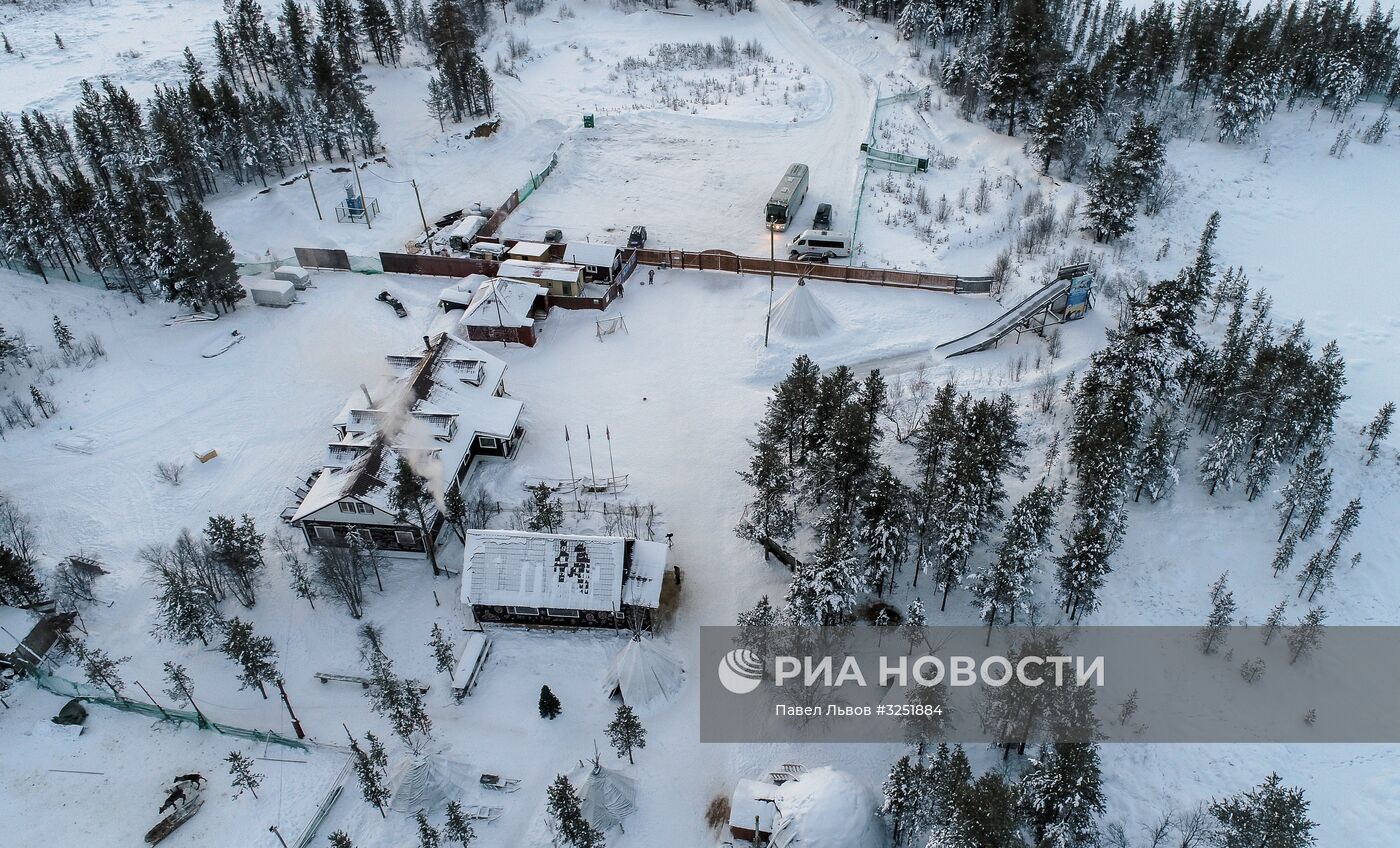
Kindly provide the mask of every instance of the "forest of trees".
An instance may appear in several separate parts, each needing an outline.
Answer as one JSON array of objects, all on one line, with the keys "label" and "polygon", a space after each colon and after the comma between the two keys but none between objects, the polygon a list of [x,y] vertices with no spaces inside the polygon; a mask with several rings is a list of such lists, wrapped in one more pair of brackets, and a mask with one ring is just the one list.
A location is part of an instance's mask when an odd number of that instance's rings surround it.
[{"label": "forest of trees", "polygon": [[282,179],[305,163],[372,154],[381,148],[378,123],[366,100],[370,88],[362,69],[368,57],[382,65],[398,65],[408,36],[428,49],[440,74],[433,87],[447,100],[453,120],[491,111],[491,81],[475,52],[475,33],[486,26],[488,11],[483,1],[437,0],[429,11],[401,0],[316,0],[314,9],[286,0],[275,21],[267,20],[257,0],[229,0],[226,19],[213,24],[214,62],[209,69],[186,47],[181,83],[160,86],[144,105],[112,80],[83,81],[78,102],[67,118],[36,111],[0,116],[0,256],[8,265],[41,274],[54,267],[66,276],[96,273],[107,285],[143,296],[155,287],[167,298],[190,306],[230,309],[243,295],[229,245],[200,204],[223,187],[267,183],[269,177]]}]

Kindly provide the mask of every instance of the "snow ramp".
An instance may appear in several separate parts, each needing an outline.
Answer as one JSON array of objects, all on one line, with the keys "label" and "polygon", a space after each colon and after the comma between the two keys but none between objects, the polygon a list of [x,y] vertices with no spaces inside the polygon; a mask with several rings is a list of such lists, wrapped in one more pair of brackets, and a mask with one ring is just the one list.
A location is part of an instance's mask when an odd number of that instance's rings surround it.
[{"label": "snow ramp", "polygon": [[984,350],[994,347],[1001,338],[1024,324],[1031,316],[1044,309],[1059,297],[1068,294],[1071,279],[1059,278],[1052,281],[986,325],[963,336],[936,346],[935,350],[945,351],[946,358]]}]

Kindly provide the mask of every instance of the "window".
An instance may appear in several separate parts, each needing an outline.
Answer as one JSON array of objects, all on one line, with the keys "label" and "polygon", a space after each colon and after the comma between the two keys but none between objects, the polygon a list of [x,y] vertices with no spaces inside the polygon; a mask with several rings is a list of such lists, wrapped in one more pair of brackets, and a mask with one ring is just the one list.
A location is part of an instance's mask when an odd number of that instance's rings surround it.
[{"label": "window", "polygon": [[576,619],[580,617],[580,613],[578,610],[553,608],[547,608],[543,611],[549,616],[561,618],[572,618]]},{"label": "window", "polygon": [[315,525],[314,530],[315,537],[318,541],[327,542],[334,542],[336,538],[336,534],[333,527],[320,525]]},{"label": "window", "polygon": [[402,547],[413,547],[417,546],[417,535],[411,531],[395,531],[395,539],[398,545]]},{"label": "window", "polygon": [[523,615],[536,616],[540,614],[540,608],[524,606],[512,606],[507,608],[508,612],[514,615]]},{"label": "window", "polygon": [[374,546],[374,541],[372,531],[368,529],[362,528],[356,530],[348,531],[347,535],[354,534],[366,545],[372,547]]},{"label": "window", "polygon": [[375,511],[374,507],[368,504],[361,502],[356,502],[357,509],[360,514],[373,514]]},{"label": "window", "polygon": [[341,512],[346,513],[356,513],[358,504],[353,501],[340,501],[338,504]]},{"label": "window", "polygon": [[499,445],[498,440],[494,437],[490,436],[478,435],[478,445],[484,450],[499,450]]}]

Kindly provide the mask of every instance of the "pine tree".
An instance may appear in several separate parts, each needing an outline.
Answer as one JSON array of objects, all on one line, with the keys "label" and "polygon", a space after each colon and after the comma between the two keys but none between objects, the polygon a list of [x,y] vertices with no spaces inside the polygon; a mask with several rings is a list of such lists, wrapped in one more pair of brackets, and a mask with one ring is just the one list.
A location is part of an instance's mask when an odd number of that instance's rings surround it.
[{"label": "pine tree", "polygon": [[1047,174],[1053,161],[1063,159],[1067,178],[1072,178],[1073,172],[1086,153],[1090,139],[1098,124],[1103,96],[1099,81],[1081,66],[1073,65],[1062,70],[1048,90],[1043,106],[1032,124],[1030,142],[1031,150],[1042,162],[1042,174]]},{"label": "pine tree", "polygon": [[1280,544],[1272,562],[1273,577],[1277,577],[1280,573],[1288,570],[1295,555],[1298,539],[1297,535],[1289,535]]},{"label": "pine tree", "polygon": [[861,507],[860,541],[865,545],[865,583],[882,596],[886,585],[893,586],[894,577],[907,555],[908,539],[910,491],[887,465],[881,464],[873,474]]},{"label": "pine tree", "polygon": [[742,480],[755,490],[755,498],[750,502],[736,531],[739,537],[756,541],[766,538],[779,542],[790,540],[796,531],[797,513],[789,501],[794,479],[778,442],[782,435],[765,426],[757,442],[748,442],[754,451],[747,471],[738,472]]},{"label": "pine tree", "polygon": [[908,604],[901,628],[911,653],[919,643],[926,643],[926,635],[923,630],[927,625],[925,609],[923,602],[916,598]]},{"label": "pine tree", "polygon": [[73,334],[57,315],[54,314],[52,328],[54,337],[57,344],[61,351],[66,354],[71,353],[74,340]]},{"label": "pine tree", "polygon": [[1267,646],[1283,622],[1287,604],[1286,597],[1272,608],[1265,621],[1264,628],[1264,644]]},{"label": "pine tree", "polygon": [[1134,182],[1128,162],[1121,157],[1116,157],[1107,164],[1092,160],[1089,167],[1090,184],[1087,190],[1087,199],[1084,212],[1092,227],[1095,242],[1112,242],[1133,230],[1132,219],[1136,213],[1138,197],[1133,190]]},{"label": "pine tree", "polygon": [[541,687],[538,704],[538,709],[540,717],[552,720],[562,713],[562,705],[557,697],[546,684]]},{"label": "pine tree", "polygon": [[1396,406],[1394,402],[1388,402],[1380,408],[1377,414],[1362,432],[1368,439],[1367,450],[1369,454],[1368,465],[1377,457],[1379,450],[1379,445],[1391,432]]},{"label": "pine tree", "polygon": [[1216,95],[1217,124],[1219,141],[1242,143],[1255,138],[1262,124],[1272,116],[1277,103],[1278,78],[1272,72],[1264,68],[1261,62],[1249,61],[1242,64],[1222,81]]},{"label": "pine tree", "polygon": [[337,830],[329,834],[328,838],[332,848],[355,848],[354,844],[347,833],[342,830]]},{"label": "pine tree", "polygon": [[560,845],[570,848],[603,848],[605,841],[602,833],[584,818],[579,797],[566,776],[561,773],[547,789],[547,810],[553,832]]},{"label": "pine tree", "polygon": [[925,775],[922,766],[911,763],[909,756],[905,754],[896,761],[882,785],[883,799],[879,812],[890,824],[892,842],[896,848],[900,848],[920,821],[924,800],[922,791]]},{"label": "pine tree", "polygon": [[646,731],[632,709],[627,704],[619,704],[614,717],[605,730],[611,744],[620,759],[625,754],[631,764],[636,764],[633,755],[634,749],[644,749],[646,744]]},{"label": "pine tree", "polygon": [[254,632],[252,624],[236,617],[224,623],[224,638],[219,649],[240,668],[239,680],[241,689],[257,687],[265,700],[268,696],[266,689],[267,684],[279,685],[283,680],[275,662],[278,654],[273,642],[269,637],[257,636]]},{"label": "pine tree", "polygon": [[1174,487],[1180,478],[1175,460],[1188,439],[1188,430],[1175,424],[1174,417],[1167,412],[1154,418],[1132,468],[1135,485],[1134,498],[1135,503],[1145,491],[1154,503],[1166,496]]},{"label": "pine tree", "polygon": [[205,541],[211,558],[222,573],[233,595],[246,607],[251,608],[256,603],[256,588],[265,565],[262,550],[265,536],[257,533],[253,518],[245,513],[237,523],[229,516],[212,515],[204,532]]},{"label": "pine tree", "polygon": [[440,834],[428,821],[423,811],[419,810],[415,813],[414,817],[418,832],[419,848],[439,848],[441,840]]},{"label": "pine tree", "polygon": [[1233,622],[1237,605],[1227,585],[1228,571],[1223,573],[1211,587],[1210,593],[1211,609],[1206,623],[1199,633],[1199,640],[1203,654],[1212,654],[1227,639],[1228,629]]},{"label": "pine tree", "polygon": [[447,87],[440,76],[431,76],[428,81],[427,97],[424,101],[428,108],[428,115],[439,122],[440,131],[445,131],[445,122],[452,114],[452,105],[448,96]]},{"label": "pine tree", "polygon": [[[1280,492],[1280,502],[1275,506],[1281,517],[1281,529],[1278,537],[1281,541],[1291,526],[1295,515],[1301,515],[1304,519],[1304,527],[1312,528],[1306,534],[1299,532],[1300,538],[1305,538],[1314,531],[1330,499],[1332,472],[1324,467],[1325,458],[1320,449],[1313,449],[1293,468],[1289,480]],[[1310,521],[1309,516],[1317,516]]]},{"label": "pine tree", "polygon": [[427,486],[427,481],[413,470],[406,458],[399,456],[393,484],[389,494],[389,506],[394,510],[399,521],[412,524],[421,536],[423,549],[426,553],[434,576],[442,574],[437,560],[435,539],[433,535],[433,526],[437,510],[432,493]]},{"label": "pine tree", "polygon": [[1039,559],[1047,550],[1055,522],[1055,514],[1062,502],[1064,491],[1061,487],[1050,487],[1043,479],[1018,502],[1006,522],[1002,542],[995,561],[974,577],[972,582],[973,604],[981,608],[981,617],[988,622],[988,641],[1000,610],[1004,606],[1010,610],[1013,623],[1016,610],[1034,591]]},{"label": "pine tree", "polygon": [[555,497],[552,489],[546,483],[542,483],[529,487],[530,496],[525,503],[525,517],[526,529],[532,532],[555,533],[563,526],[563,506],[561,501]]},{"label": "pine tree", "polygon": [[798,622],[815,625],[835,625],[843,622],[855,605],[860,588],[860,566],[848,522],[838,509],[832,508],[818,522],[816,528],[820,542],[818,550],[809,562],[802,563],[794,571],[786,598],[786,607]]},{"label": "pine tree", "polygon": [[250,758],[238,751],[231,751],[225,760],[228,764],[233,786],[239,790],[234,797],[239,797],[245,789],[253,795],[254,799],[258,798],[256,790],[262,784],[263,776],[252,769],[253,762]]},{"label": "pine tree", "polygon": [[1331,543],[1327,552],[1328,556],[1334,558],[1338,556],[1340,547],[1354,532],[1359,523],[1359,518],[1362,508],[1360,497],[1351,499],[1333,522],[1328,533],[1328,538]]},{"label": "pine tree", "polygon": [[462,848],[467,848],[475,839],[475,832],[460,803],[456,801],[449,801],[446,806],[446,821],[443,828],[444,834],[448,840],[456,843]]},{"label": "pine tree", "polygon": [[1296,663],[1299,659],[1307,656],[1321,644],[1324,632],[1323,622],[1327,616],[1323,607],[1311,608],[1295,626],[1286,629],[1285,638],[1291,653],[1290,664]]},{"label": "pine tree", "polygon": [[80,641],[72,641],[73,648],[87,683],[94,687],[105,686],[117,700],[124,700],[125,684],[120,675],[120,667],[130,660],[130,656],[115,658],[111,657],[102,648],[89,648]]},{"label": "pine tree", "polygon": [[735,638],[736,646],[752,651],[760,657],[767,658],[772,655],[770,647],[774,627],[777,617],[767,595],[763,595],[752,609],[740,612],[736,618],[736,626],[739,631]]},{"label": "pine tree", "polygon": [[436,668],[439,673],[451,674],[455,668],[456,662],[455,656],[456,650],[454,644],[446,635],[440,626],[435,621],[431,631],[429,645],[432,650]]},{"label": "pine tree", "polygon": [[56,408],[44,393],[34,385],[30,385],[31,400],[36,409],[47,419],[56,411]]},{"label": "pine tree", "polygon": [[1216,844],[1224,848],[1255,848],[1260,845],[1269,848],[1311,848],[1317,843],[1313,831],[1317,824],[1307,818],[1308,804],[1301,789],[1284,787],[1278,773],[1271,773],[1260,786],[1228,798],[1212,802],[1208,811],[1217,823]]},{"label": "pine tree", "polygon": [[386,818],[385,806],[392,794],[386,783],[383,768],[376,763],[372,757],[361,748],[358,741],[351,734],[350,739],[353,767],[357,777],[364,800],[378,809],[382,818]]},{"label": "pine tree", "polygon": [[983,86],[988,100],[987,115],[990,120],[1006,122],[1007,136],[1015,136],[1018,121],[1026,122],[1041,96],[1045,69],[1058,50],[1052,35],[1053,25],[1044,5],[1038,0],[1019,0],[1011,6],[1004,39],[991,59],[990,73]]},{"label": "pine tree", "polygon": [[1096,745],[1090,744],[1058,744],[1042,747],[1039,758],[1034,761],[1015,787],[1019,804],[1032,831],[1034,845],[1058,848],[1087,848],[1098,844],[1097,816],[1103,813],[1106,805],[1102,789],[1099,759]]}]

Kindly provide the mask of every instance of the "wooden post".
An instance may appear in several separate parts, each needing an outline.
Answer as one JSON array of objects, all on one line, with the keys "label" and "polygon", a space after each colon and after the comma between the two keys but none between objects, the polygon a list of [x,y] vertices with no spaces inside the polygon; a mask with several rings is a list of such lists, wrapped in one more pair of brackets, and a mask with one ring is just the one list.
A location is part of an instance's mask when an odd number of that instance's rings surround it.
[{"label": "wooden post", "polygon": [[289,848],[289,847],[276,825],[271,825],[268,830],[277,836],[282,848]]},{"label": "wooden post", "polygon": [[429,229],[421,202],[421,197],[416,183],[416,179],[411,179],[410,181],[414,191],[425,234],[425,240],[424,247],[431,254]]},{"label": "wooden post", "polygon": [[298,739],[305,739],[306,735],[297,716],[293,710],[284,687],[283,681],[278,680],[277,685],[282,700],[290,716],[294,730]]},{"label": "wooden post", "polygon": [[315,208],[318,216],[318,220],[324,220],[315,191],[309,167],[303,159],[303,164],[305,172]]},{"label": "wooden post", "polygon": [[352,153],[351,159],[352,163],[352,170],[354,174],[362,208],[366,218],[367,229],[372,230],[371,213],[363,191],[362,183],[357,162],[355,157]]}]

